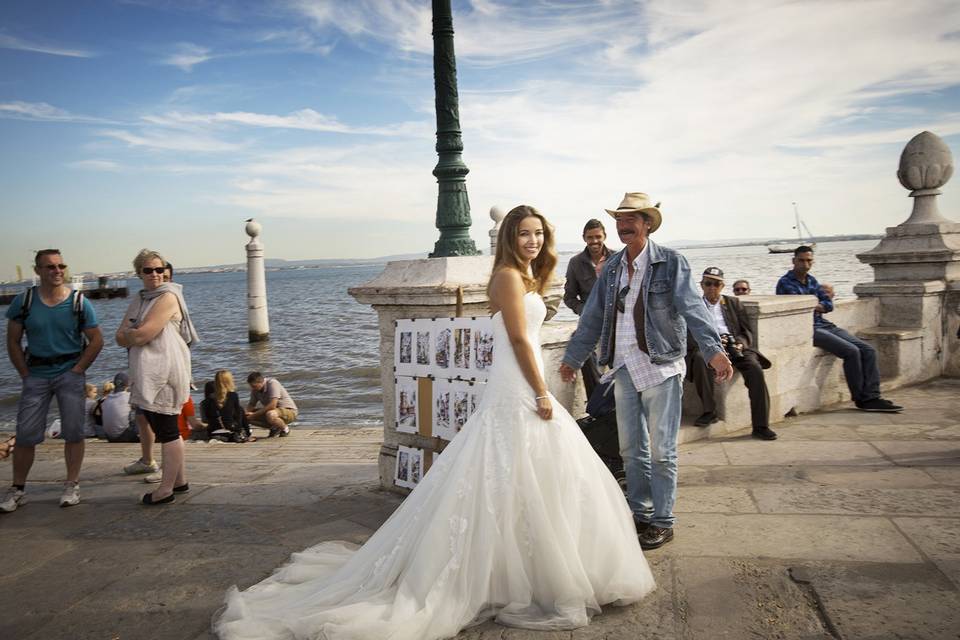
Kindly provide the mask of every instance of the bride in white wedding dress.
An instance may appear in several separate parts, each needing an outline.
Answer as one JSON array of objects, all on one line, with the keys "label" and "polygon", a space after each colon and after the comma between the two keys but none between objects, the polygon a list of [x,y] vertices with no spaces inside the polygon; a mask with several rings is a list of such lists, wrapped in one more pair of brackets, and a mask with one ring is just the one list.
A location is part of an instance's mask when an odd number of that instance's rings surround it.
[{"label": "bride in white wedding dress", "polygon": [[489,291],[495,336],[493,368],[479,407],[401,506],[361,548],[342,542],[324,542],[299,553],[267,579],[242,592],[233,587],[213,628],[222,640],[426,640],[452,637],[464,628],[491,618],[504,625],[542,630],[570,629],[583,626],[606,604],[623,605],[638,601],[655,587],[639,543],[631,514],[620,488],[571,417],[546,390],[538,334],[546,313],[542,295],[556,263],[552,227],[534,208],[522,205],[512,210],[502,223]]}]

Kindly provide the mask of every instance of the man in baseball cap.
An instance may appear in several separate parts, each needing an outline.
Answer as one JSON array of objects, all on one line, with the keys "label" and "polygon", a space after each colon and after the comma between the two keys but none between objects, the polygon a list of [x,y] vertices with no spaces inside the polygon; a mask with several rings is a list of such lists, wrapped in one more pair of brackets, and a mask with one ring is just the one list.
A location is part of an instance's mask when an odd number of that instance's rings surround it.
[{"label": "man in baseball cap", "polygon": [[[769,395],[762,370],[771,367],[770,361],[759,352],[751,348],[752,337],[746,315],[739,299],[734,296],[721,295],[724,285],[724,273],[719,267],[711,266],[703,271],[700,285],[703,292],[703,301],[733,365],[742,375],[747,388],[751,406],[752,436],[764,440],[774,440],[778,435],[769,428]],[[702,403],[703,413],[695,422],[696,426],[706,427],[720,419],[716,406],[714,379],[693,344],[687,357],[690,374]]]}]

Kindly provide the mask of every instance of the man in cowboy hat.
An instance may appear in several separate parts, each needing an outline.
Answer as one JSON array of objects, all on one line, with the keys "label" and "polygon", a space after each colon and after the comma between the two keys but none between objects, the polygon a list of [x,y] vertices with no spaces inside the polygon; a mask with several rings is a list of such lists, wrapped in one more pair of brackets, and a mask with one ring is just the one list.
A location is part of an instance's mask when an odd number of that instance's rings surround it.
[{"label": "man in cowboy hat", "polygon": [[[747,389],[751,407],[752,436],[762,440],[774,440],[778,435],[769,428],[769,396],[763,370],[771,367],[770,361],[758,351],[752,348],[752,336],[742,304],[735,296],[720,295],[725,285],[723,271],[717,267],[708,267],[702,274],[700,285],[703,292],[703,301],[713,320],[735,368],[740,371]],[[703,414],[694,421],[696,426],[706,427],[718,420],[713,379],[695,346],[691,345],[687,357],[691,377],[703,405]]]},{"label": "man in cowboy hat", "polygon": [[568,383],[600,341],[600,364],[611,366],[604,379],[614,378],[620,448],[627,479],[627,499],[633,513],[641,546],[645,549],[658,548],[672,539],[677,482],[677,449],[688,328],[719,383],[732,377],[733,372],[717,331],[697,291],[686,259],[674,250],[656,244],[648,237],[661,226],[662,214],[645,193],[627,193],[616,210],[606,210],[616,221],[618,235],[626,247],[608,259],[582,311],[578,327],[569,343],[560,368],[561,377]]}]

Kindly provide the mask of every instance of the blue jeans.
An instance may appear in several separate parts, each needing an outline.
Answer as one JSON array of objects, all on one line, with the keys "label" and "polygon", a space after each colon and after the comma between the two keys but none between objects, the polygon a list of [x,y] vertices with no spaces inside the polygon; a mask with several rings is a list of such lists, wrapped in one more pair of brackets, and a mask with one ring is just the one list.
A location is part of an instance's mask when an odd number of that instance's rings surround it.
[{"label": "blue jeans", "polygon": [[33,447],[44,441],[47,415],[52,398],[56,395],[61,421],[61,436],[67,443],[84,442],[85,404],[85,376],[69,370],[53,378],[45,378],[29,375],[23,379],[21,396],[19,400],[16,430],[17,444],[22,446]]},{"label": "blue jeans", "polygon": [[620,449],[627,481],[627,501],[634,515],[639,521],[663,528],[672,528],[674,522],[673,507],[676,499],[678,471],[677,446],[682,406],[682,377],[678,374],[656,386],[637,393],[626,367],[622,367],[616,372],[614,388]]},{"label": "blue jeans", "polygon": [[870,345],[831,323],[814,326],[814,345],[842,358],[845,378],[852,398],[855,402],[863,402],[875,399],[880,397],[880,378],[875,349]]}]

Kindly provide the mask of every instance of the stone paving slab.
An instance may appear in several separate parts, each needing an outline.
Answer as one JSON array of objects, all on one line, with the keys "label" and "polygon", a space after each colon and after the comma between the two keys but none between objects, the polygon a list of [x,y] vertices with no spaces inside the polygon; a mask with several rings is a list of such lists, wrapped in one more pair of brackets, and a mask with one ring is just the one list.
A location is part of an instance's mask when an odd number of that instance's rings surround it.
[{"label": "stone paving slab", "polygon": [[812,588],[823,602],[826,615],[836,628],[838,637],[851,640],[888,639],[899,638],[913,640],[946,640],[960,636],[960,614],[956,588],[928,565],[912,565],[811,563],[803,566]]},{"label": "stone paving slab", "polygon": [[935,513],[947,516],[960,517],[960,488],[935,488],[913,489],[850,487],[782,487],[769,486],[754,489],[752,493],[762,513],[889,515],[916,515],[921,516]]},{"label": "stone paving slab", "polygon": [[752,439],[748,442],[726,443],[721,444],[732,465],[754,466],[761,460],[765,465],[785,465],[800,466],[821,465],[842,466],[865,465],[889,465],[890,461],[868,442],[832,441],[791,441],[788,446],[770,446],[772,443]]},{"label": "stone paving slab", "polygon": [[840,561],[917,563],[924,561],[912,543],[886,518],[809,515],[750,514],[740,515],[698,513],[679,516],[675,526],[676,534],[675,541],[657,552],[673,556],[695,555],[762,558],[831,560]]},{"label": "stone paving slab", "polygon": [[[931,476],[930,468],[880,467],[864,467],[818,467],[806,469],[803,475],[804,479],[817,485],[897,489],[905,489],[936,486],[948,483]],[[960,472],[957,476],[957,484],[960,484]]]},{"label": "stone paving slab", "polygon": [[927,466],[960,465],[960,442],[950,441],[875,441],[871,443],[897,464],[907,466]]}]

